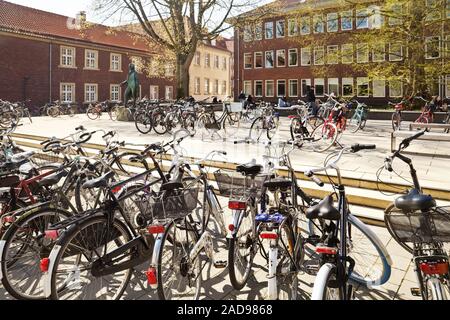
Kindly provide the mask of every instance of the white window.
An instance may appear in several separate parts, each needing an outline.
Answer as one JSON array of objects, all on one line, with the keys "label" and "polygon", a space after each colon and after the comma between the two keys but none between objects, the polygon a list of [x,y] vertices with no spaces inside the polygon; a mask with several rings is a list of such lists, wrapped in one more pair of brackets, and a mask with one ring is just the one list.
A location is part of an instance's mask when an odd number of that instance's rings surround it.
[{"label": "white window", "polygon": [[253,65],[252,64],[252,54],[250,53],[244,53],[244,69],[251,69]]},{"label": "white window", "polygon": [[166,65],[164,69],[165,75],[165,77],[170,77],[174,76],[174,70],[173,66],[169,65]]},{"label": "white window", "polygon": [[320,47],[315,47],[314,50],[314,65],[323,65],[324,63],[325,58],[324,51],[324,47],[322,46]]},{"label": "white window", "polygon": [[373,5],[368,8],[369,20],[369,28],[372,29],[380,29],[383,24],[383,17],[380,10],[380,7],[378,6]]},{"label": "white window", "polygon": [[206,95],[210,93],[210,80],[207,78],[205,78],[204,81],[204,94],[206,94]]},{"label": "white window", "polygon": [[338,14],[336,13],[331,13],[327,14],[327,31],[330,32],[337,32],[338,30],[339,23],[338,22]]},{"label": "white window", "polygon": [[262,25],[263,24],[259,23],[255,25],[255,40],[262,40],[263,35],[262,26]]},{"label": "white window", "polygon": [[323,33],[324,31],[324,24],[325,26],[324,20],[324,16],[322,15],[315,15],[313,18],[313,27],[314,33]]},{"label": "white window", "polygon": [[201,86],[201,79],[198,77],[195,78],[194,87],[194,94],[199,95],[201,94],[200,90]]},{"label": "white window", "polygon": [[372,51],[372,61],[375,62],[381,62],[385,61],[386,52],[385,48],[385,44],[381,42],[374,45]]},{"label": "white window", "polygon": [[403,86],[401,81],[399,80],[390,80],[389,83],[389,93],[390,97],[402,97],[403,95]]},{"label": "white window", "polygon": [[276,37],[279,38],[283,38],[285,35],[285,22],[284,20],[280,20],[276,22]]},{"label": "white window", "polygon": [[112,102],[116,102],[120,101],[121,95],[121,89],[120,85],[117,85],[114,84],[110,85],[110,99]]},{"label": "white window", "polygon": [[201,62],[201,53],[197,51],[195,54],[194,59],[194,64],[198,66],[200,66]]},{"label": "white window", "polygon": [[341,48],[342,62],[344,64],[349,64],[353,63],[354,49],[353,44],[343,44]]},{"label": "white window", "polygon": [[60,65],[63,67],[75,67],[75,59],[76,49],[72,47],[69,47],[61,46],[61,51],[60,49],[61,54],[61,58]]},{"label": "white window", "polygon": [[222,57],[222,70],[227,70],[227,57]]},{"label": "white window", "polygon": [[121,54],[111,53],[110,58],[110,71],[122,72],[122,56]]},{"label": "white window", "polygon": [[282,97],[286,96],[286,80],[277,80],[277,95],[278,97]]},{"label": "white window", "polygon": [[266,22],[265,25],[265,39],[273,39],[273,22]]},{"label": "white window", "polygon": [[87,50],[86,48],[85,53],[85,68],[88,69],[98,69],[98,51],[92,50]]},{"label": "white window", "polygon": [[285,51],[283,48],[282,50],[278,50],[276,51],[277,59],[277,67],[285,67],[286,65],[286,56]]},{"label": "white window", "polygon": [[150,99],[153,100],[159,100],[159,86],[156,86],[152,85],[151,87],[150,85]]},{"label": "white window", "polygon": [[319,97],[323,97],[325,93],[325,88],[324,79],[322,78],[318,79],[314,79],[314,81],[315,95]]},{"label": "white window", "polygon": [[265,67],[268,68],[273,68],[274,66],[274,52],[272,51],[266,51],[265,54]]},{"label": "white window", "polygon": [[254,82],[255,92],[255,97],[262,97],[263,95],[263,81],[259,80],[257,80]]},{"label": "white window", "polygon": [[434,36],[432,37],[428,37],[426,38],[425,47],[425,51],[426,59],[435,59],[440,58],[440,36]]},{"label": "white window", "polygon": [[334,96],[339,96],[339,79],[337,78],[328,78],[327,83],[328,81],[328,94],[330,94],[334,93],[336,95]]},{"label": "white window", "polygon": [[219,69],[219,56],[215,55],[214,58],[214,68]]},{"label": "white window", "polygon": [[297,97],[298,95],[298,80],[296,79],[290,79],[289,82],[289,97]]},{"label": "white window", "polygon": [[303,66],[307,66],[311,65],[311,48],[302,48],[301,51],[301,65]]},{"label": "white window", "polygon": [[252,32],[251,27],[250,25],[246,25],[245,27],[244,25],[244,37],[243,37],[245,42],[250,42],[252,39]]},{"label": "white window", "polygon": [[265,96],[268,97],[274,97],[274,81],[272,80],[266,80],[265,83]]},{"label": "white window", "polygon": [[288,54],[289,54],[289,58],[288,65],[291,66],[298,66],[298,50],[296,49],[289,49]]},{"label": "white window", "polygon": [[302,79],[301,82],[301,94],[304,98],[305,95],[306,97],[307,91],[311,86],[311,79]]},{"label": "white window", "polygon": [[357,96],[360,97],[369,97],[369,79],[366,77],[358,77],[357,80]]},{"label": "white window", "polygon": [[356,28],[359,29],[364,29],[369,27],[368,9],[360,9],[360,10],[356,10]]},{"label": "white window", "polygon": [[219,80],[215,79],[217,80],[214,80],[213,87],[213,93],[214,95],[218,95],[219,93]]},{"label": "white window", "polygon": [[165,99],[168,100],[173,100],[174,97],[173,92],[173,86],[165,86]]},{"label": "white window", "polygon": [[363,43],[365,44],[357,44],[356,48],[357,52],[357,63],[365,63],[369,62],[369,47],[367,43]]},{"label": "white window", "polygon": [[354,82],[353,78],[342,78],[342,95],[345,97],[350,97],[354,95]]},{"label": "white window", "polygon": [[309,16],[305,16],[300,18],[300,33],[301,35],[305,35],[310,34],[311,30],[311,19]]},{"label": "white window", "polygon": [[427,13],[426,20],[431,21],[437,20],[441,19],[441,8],[442,2],[439,0],[426,0],[426,6],[428,7],[426,10]]},{"label": "white window", "polygon": [[327,63],[330,64],[338,64],[339,62],[339,46],[337,45],[331,45],[327,46]]},{"label": "white window", "polygon": [[222,82],[222,87],[221,94],[223,95],[227,95],[228,93],[227,86],[227,82],[228,81],[224,80]]},{"label": "white window", "polygon": [[344,31],[348,31],[353,29],[353,12],[351,9],[350,11],[346,11],[341,13],[341,29]]},{"label": "white window", "polygon": [[288,22],[288,36],[292,37],[293,36],[297,36],[298,34],[298,23],[296,19],[289,19]]},{"label": "white window", "polygon": [[211,54],[207,53],[205,55],[205,67],[208,67],[209,69],[210,65],[210,55]]},{"label": "white window", "polygon": [[87,103],[91,103],[98,102],[98,85],[96,84],[85,84],[85,102]]},{"label": "white window", "polygon": [[380,97],[384,98],[386,95],[386,84],[385,80],[373,80],[372,83],[372,93],[373,97]]},{"label": "white window", "polygon": [[261,52],[255,52],[255,58],[254,56],[255,60],[255,68],[258,69],[263,68],[263,53]]},{"label": "white window", "polygon": [[389,61],[402,61],[403,59],[403,47],[401,43],[397,42],[398,43],[390,43],[389,46]]},{"label": "white window", "polygon": [[388,21],[390,26],[392,26],[401,25],[403,22],[403,16],[402,18],[403,12],[403,6],[400,4],[392,4],[388,12],[389,16],[389,17]]},{"label": "white window", "polygon": [[75,101],[75,84],[73,83],[61,83],[60,86],[60,101],[63,103],[71,103]]},{"label": "white window", "polygon": [[251,81],[244,81],[243,85],[243,89],[244,93],[246,96],[251,95],[252,95],[252,86]]}]

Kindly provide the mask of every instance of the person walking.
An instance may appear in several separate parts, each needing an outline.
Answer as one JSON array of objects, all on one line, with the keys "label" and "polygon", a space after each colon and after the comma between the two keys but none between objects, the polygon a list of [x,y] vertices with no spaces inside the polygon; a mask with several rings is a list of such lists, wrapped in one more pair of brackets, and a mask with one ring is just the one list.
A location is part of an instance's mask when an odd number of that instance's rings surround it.
[{"label": "person walking", "polygon": [[308,105],[309,104],[312,111],[312,115],[316,116],[318,111],[316,100],[316,98],[314,90],[315,89],[310,86],[307,86],[307,92],[306,97]]}]

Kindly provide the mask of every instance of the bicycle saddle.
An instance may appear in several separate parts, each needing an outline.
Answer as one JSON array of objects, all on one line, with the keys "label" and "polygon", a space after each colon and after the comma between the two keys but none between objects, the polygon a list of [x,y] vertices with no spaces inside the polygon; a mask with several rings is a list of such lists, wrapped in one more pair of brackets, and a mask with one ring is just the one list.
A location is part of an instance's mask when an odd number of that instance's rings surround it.
[{"label": "bicycle saddle", "polygon": [[15,165],[22,163],[25,161],[29,160],[35,153],[34,151],[27,151],[29,152],[24,152],[13,155],[10,159],[10,162]]},{"label": "bicycle saddle", "polygon": [[397,198],[394,202],[396,208],[406,211],[423,210],[427,210],[431,208],[436,206],[436,202],[431,195],[427,195],[420,193],[420,191],[416,189],[412,189],[408,194]]},{"label": "bicycle saddle", "polygon": [[273,192],[277,190],[287,190],[292,186],[292,182],[293,181],[282,178],[277,178],[272,180],[264,182],[264,187],[266,187],[269,191]]},{"label": "bicycle saddle", "polygon": [[62,170],[62,171],[55,173],[39,181],[39,186],[42,187],[47,187],[55,185],[64,177],[67,176],[68,173],[66,171]]},{"label": "bicycle saddle", "polygon": [[333,205],[333,199],[332,195],[329,195],[321,201],[316,205],[311,207],[306,210],[306,217],[309,219],[315,219],[319,218],[327,220],[339,220],[340,218],[340,213]]},{"label": "bicycle saddle", "polygon": [[244,164],[236,167],[236,171],[245,175],[246,176],[255,176],[261,172],[262,171],[262,167],[261,165],[249,164]]},{"label": "bicycle saddle", "polygon": [[182,189],[184,187],[182,183],[181,182],[173,181],[175,182],[170,182],[162,184],[161,188],[159,189],[162,191],[172,191],[178,189]]},{"label": "bicycle saddle", "polygon": [[109,180],[111,180],[114,176],[114,171],[111,171],[98,178],[85,182],[82,187],[84,189],[89,189],[105,187],[108,185]]}]

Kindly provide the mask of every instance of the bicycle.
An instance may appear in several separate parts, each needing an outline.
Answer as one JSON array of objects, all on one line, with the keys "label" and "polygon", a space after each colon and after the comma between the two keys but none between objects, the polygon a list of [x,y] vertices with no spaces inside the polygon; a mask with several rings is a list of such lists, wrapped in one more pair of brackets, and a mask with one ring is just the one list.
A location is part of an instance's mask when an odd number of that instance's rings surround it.
[{"label": "bicycle", "polygon": [[354,133],[365,128],[369,112],[369,108],[368,107],[365,103],[361,103],[356,100],[351,100],[349,104],[349,107],[351,103],[355,103],[356,105],[355,111],[353,115],[350,119],[348,123],[348,127],[349,127],[351,132]]},{"label": "bicycle", "polygon": [[399,131],[401,130],[402,116],[402,111],[406,109],[408,104],[409,103],[407,99],[405,99],[398,103],[396,103],[388,102],[389,105],[394,107],[395,111],[392,116],[391,122],[392,124],[393,131]]},{"label": "bicycle", "polygon": [[415,140],[426,133],[426,129],[403,140],[397,150],[390,156],[385,159],[384,169],[393,172],[392,162],[397,158],[408,165],[413,186],[406,194],[396,199],[385,211],[385,221],[387,229],[395,241],[413,256],[414,270],[417,276],[419,288],[411,288],[412,295],[421,296],[423,300],[447,300],[450,296],[449,256],[443,244],[450,243],[450,207],[438,207],[432,196],[423,193],[417,174],[411,159],[401,153]]},{"label": "bicycle", "polygon": [[112,121],[116,121],[117,120],[118,110],[118,103],[117,105],[111,107],[109,104],[111,103],[107,100],[105,101],[100,103],[94,104],[96,105],[89,104],[89,105],[86,112],[88,118],[92,120],[95,120],[101,118],[103,112],[107,112],[109,116]]},{"label": "bicycle", "polygon": [[252,124],[250,129],[249,138],[254,141],[259,142],[264,131],[268,140],[272,140],[276,133],[278,129],[279,123],[279,114],[275,112],[275,106],[267,103],[265,105],[260,107],[262,115],[254,120]]},{"label": "bicycle", "polygon": [[212,137],[216,134],[218,134],[218,131],[223,130],[225,136],[220,138],[226,139],[228,137],[233,137],[238,131],[240,127],[240,123],[242,107],[242,104],[238,103],[223,103],[223,109],[222,113],[218,118],[216,115],[211,105],[206,105],[202,106],[197,122],[197,130],[201,132],[202,140],[204,139],[205,135]]},{"label": "bicycle", "polygon": [[73,108],[70,103],[64,105],[59,103],[61,102],[55,100],[55,104],[47,108],[47,115],[53,118],[60,117],[58,116],[64,115],[68,115],[72,118],[75,114],[75,112]]},{"label": "bicycle", "polygon": [[417,96],[413,99],[419,100],[425,103],[424,108],[423,106],[421,114],[415,121],[415,123],[422,123],[424,124],[433,123],[434,119],[434,113],[431,106],[430,106],[429,102],[422,97],[421,96]]}]

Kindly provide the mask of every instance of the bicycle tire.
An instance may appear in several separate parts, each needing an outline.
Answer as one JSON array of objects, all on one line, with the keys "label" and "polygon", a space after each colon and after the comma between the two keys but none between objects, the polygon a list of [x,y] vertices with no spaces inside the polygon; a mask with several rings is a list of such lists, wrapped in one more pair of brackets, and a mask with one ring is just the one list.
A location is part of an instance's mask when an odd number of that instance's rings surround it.
[{"label": "bicycle tire", "polygon": [[401,129],[401,117],[399,113],[398,112],[394,112],[392,116],[392,125],[393,131],[400,131]]},{"label": "bicycle tire", "polygon": [[116,106],[113,106],[109,112],[108,111],[109,116],[112,121],[117,121],[118,117],[118,112],[119,108],[116,104]]},{"label": "bicycle tire", "polygon": [[86,112],[87,117],[91,120],[97,120],[100,116],[99,111],[98,113],[97,108],[93,107],[89,107]]},{"label": "bicycle tire", "polygon": [[[317,152],[324,152],[331,148],[335,143],[338,137],[338,131],[335,125],[331,123],[327,122],[314,129],[314,130],[311,134],[313,145],[313,150]],[[322,146],[318,146],[318,142],[322,142],[320,141],[324,142]]]},{"label": "bicycle tire", "polygon": [[153,123],[152,119],[145,113],[143,112],[137,112],[134,118],[135,126],[138,131],[143,134],[148,134],[153,128]]},{"label": "bicycle tire", "polygon": [[166,115],[162,112],[158,110],[156,110],[152,112],[151,117],[154,131],[159,135],[164,135],[166,132],[167,134],[167,125],[165,122]]},{"label": "bicycle tire", "polygon": [[250,129],[250,139],[254,139],[253,140],[259,141],[264,130],[263,127],[263,118],[261,117],[257,117],[253,122]]},{"label": "bicycle tire", "polygon": [[390,223],[390,219],[388,219],[389,215],[390,215],[392,210],[396,209],[395,204],[390,204],[386,209],[384,213],[384,221],[387,229],[389,233],[396,242],[403,248],[412,255],[414,250],[412,246],[405,243],[401,241],[400,240],[395,232],[394,232]]},{"label": "bicycle tire", "polygon": [[312,290],[311,300],[343,300],[344,294],[342,286],[335,288],[332,282],[336,281],[337,274],[337,270],[336,266],[330,263],[327,263],[321,266],[314,282],[313,291]]},{"label": "bicycle tire", "polygon": [[236,137],[236,135],[239,131],[240,125],[240,116],[237,116],[238,113],[231,113],[226,116],[222,122],[222,128],[228,138]]}]

